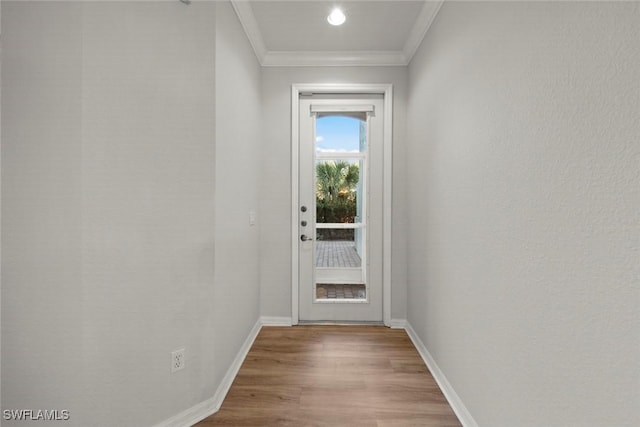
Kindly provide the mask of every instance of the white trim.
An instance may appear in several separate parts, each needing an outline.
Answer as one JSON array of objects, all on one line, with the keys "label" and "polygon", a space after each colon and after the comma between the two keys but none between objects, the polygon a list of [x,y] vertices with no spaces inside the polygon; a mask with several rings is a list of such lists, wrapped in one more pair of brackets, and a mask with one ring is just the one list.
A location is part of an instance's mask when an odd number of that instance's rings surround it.
[{"label": "white trim", "polygon": [[215,410],[219,410],[239,370],[262,327],[262,320],[259,318],[254,325],[244,342],[226,373],[223,379],[218,387],[214,396],[214,402],[216,403]]},{"label": "white trim", "polygon": [[292,123],[291,146],[291,195],[292,199],[291,210],[291,246],[292,318],[292,324],[297,325],[299,320],[298,260],[299,244],[297,219],[299,202],[298,198],[299,188],[298,180],[299,170],[299,108],[300,94],[329,93],[378,94],[384,95],[383,140],[384,153],[383,166],[383,299],[383,323],[389,327],[391,323],[391,261],[392,171],[393,125],[393,86],[389,84],[293,84],[291,92],[291,117]]},{"label": "white trim", "polygon": [[291,188],[292,195],[291,214],[291,236],[292,240],[291,247],[291,265],[292,269],[291,273],[292,291],[292,324],[297,326],[299,319],[299,285],[298,281],[299,275],[298,255],[300,242],[298,238],[298,233],[299,227],[297,222],[299,201],[299,108],[300,94],[302,91],[298,85],[293,85],[291,97],[292,130],[291,139]]},{"label": "white trim", "polygon": [[383,168],[383,321],[385,325],[389,326],[391,321],[391,263],[392,253],[391,249],[392,207],[392,197],[393,133],[393,89],[392,85],[388,85],[385,91],[384,98],[384,105]]},{"label": "white trim", "polygon": [[426,347],[409,322],[406,322],[405,329],[410,338],[432,375],[457,417],[464,427],[478,427],[477,423],[473,418],[468,410],[447,379]]},{"label": "white trim", "polygon": [[391,319],[389,324],[388,326],[393,329],[406,329],[408,324],[406,319]]},{"label": "white trim", "polygon": [[316,223],[316,229],[361,229],[366,226],[361,222],[356,223]]},{"label": "white trim", "polygon": [[292,321],[291,317],[283,317],[265,316],[261,316],[261,322],[262,326],[283,326],[285,327],[292,326]]},{"label": "white trim", "polygon": [[155,427],[189,427],[209,416],[217,412],[220,408],[239,370],[263,325],[263,318],[259,318],[254,325],[226,373],[223,379],[218,387],[214,396],[156,425]]},{"label": "white trim", "polygon": [[262,35],[249,1],[230,0],[231,3],[239,20],[260,64],[263,63],[268,52],[264,43]]},{"label": "white trim", "polygon": [[438,1],[425,1],[418,17],[406,41],[402,52],[406,65],[408,65],[422,42],[444,2],[443,0]]},{"label": "white trim", "polygon": [[386,95],[387,91],[393,86],[390,84],[346,84],[318,83],[316,84],[312,83],[310,84],[293,84],[292,87],[296,91],[297,95],[302,94],[306,95],[327,93],[356,94],[377,94]]},{"label": "white trim", "polygon": [[215,398],[211,398],[194,406],[154,426],[155,427],[186,427],[191,426],[218,411],[219,407],[216,408]]},{"label": "white trim", "polygon": [[268,51],[260,65],[267,67],[272,66],[288,67],[323,66],[406,66],[408,62],[401,51],[295,51]]},{"label": "white trim", "polygon": [[315,156],[317,160],[336,160],[340,159],[349,160],[363,160],[367,158],[366,154],[359,152],[316,152]]},{"label": "white trim", "polygon": [[426,1],[411,30],[402,50],[380,51],[271,51],[267,49],[263,37],[249,1],[243,0],[230,0],[231,3],[261,66],[404,66],[408,65],[434,20],[444,1]]},{"label": "white trim", "polygon": [[310,107],[310,113],[323,113],[346,112],[374,113],[375,109],[374,105],[370,104],[366,105],[342,105],[320,104],[312,104]]}]

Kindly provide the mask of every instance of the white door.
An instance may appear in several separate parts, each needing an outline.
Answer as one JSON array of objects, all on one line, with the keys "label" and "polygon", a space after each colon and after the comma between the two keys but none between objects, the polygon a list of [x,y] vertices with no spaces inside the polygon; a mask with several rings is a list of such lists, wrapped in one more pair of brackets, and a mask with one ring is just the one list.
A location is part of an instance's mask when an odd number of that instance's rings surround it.
[{"label": "white door", "polygon": [[380,95],[299,97],[299,205],[298,209],[299,317],[300,321],[382,321],[383,211],[383,100]]}]

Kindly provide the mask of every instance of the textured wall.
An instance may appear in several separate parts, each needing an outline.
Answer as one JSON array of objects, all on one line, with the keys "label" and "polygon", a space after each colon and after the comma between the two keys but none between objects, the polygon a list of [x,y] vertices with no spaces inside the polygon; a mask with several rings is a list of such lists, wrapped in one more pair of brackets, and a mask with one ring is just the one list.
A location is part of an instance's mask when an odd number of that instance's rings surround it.
[{"label": "textured wall", "polygon": [[77,410],[75,403],[82,394],[81,370],[83,322],[81,268],[82,247],[81,210],[81,40],[81,9],[79,4],[68,3],[63,5],[42,4],[38,7],[2,2],[2,238],[2,409],[53,408]]},{"label": "textured wall", "polygon": [[409,241],[408,304],[409,320],[476,421],[482,426],[640,426],[639,319],[639,174],[640,44],[638,3],[592,3],[446,2],[409,69],[408,136],[408,193]]},{"label": "textured wall", "polygon": [[[216,200],[215,295],[214,338],[217,364],[226,370],[216,369],[213,385],[218,385],[259,316],[260,276],[259,230],[262,220],[259,210],[260,176],[263,147],[261,113],[261,85],[260,66],[231,5],[226,2],[216,2]],[[256,212],[256,226],[249,226],[249,211]]]},{"label": "textured wall", "polygon": [[[214,68],[215,5],[206,3],[187,6],[176,2],[126,3],[91,2],[83,4],[82,63],[82,194],[83,256],[82,260],[84,377],[84,415],[98,425],[150,425],[204,400],[201,389],[210,384],[206,374],[214,361],[209,357],[213,343],[202,327],[213,315],[214,186],[215,182]],[[187,369],[172,375],[168,365],[170,351],[185,347]]]},{"label": "textured wall", "polygon": [[[69,426],[152,426],[212,397],[259,314],[258,229],[248,225],[248,210],[258,205],[260,78],[258,64],[229,4],[195,1],[190,6],[175,2],[3,2],[2,21],[2,409],[70,409]],[[186,347],[186,370],[170,374],[170,351]],[[240,163],[253,172],[236,173]],[[2,425],[40,425],[38,421]]]}]

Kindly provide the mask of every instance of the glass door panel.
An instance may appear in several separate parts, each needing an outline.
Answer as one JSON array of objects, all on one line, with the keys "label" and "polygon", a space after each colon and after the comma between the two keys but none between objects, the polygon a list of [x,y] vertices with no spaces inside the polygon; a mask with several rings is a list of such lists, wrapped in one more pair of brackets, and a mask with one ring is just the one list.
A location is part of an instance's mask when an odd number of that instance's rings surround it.
[{"label": "glass door panel", "polygon": [[316,121],[315,184],[316,241],[315,246],[315,297],[317,302],[342,300],[346,302],[358,300],[367,301],[366,271],[364,267],[366,263],[366,162],[367,152],[365,115],[361,117],[329,116],[318,117]]},{"label": "glass door panel", "polygon": [[298,260],[297,299],[300,321],[382,321],[383,283],[382,267],[383,263],[382,229],[383,219],[383,170],[384,110],[383,99],[375,95],[360,95],[352,97],[344,95],[305,95],[300,98],[298,113],[298,162],[292,166],[298,170],[296,220],[298,233],[295,246]]}]

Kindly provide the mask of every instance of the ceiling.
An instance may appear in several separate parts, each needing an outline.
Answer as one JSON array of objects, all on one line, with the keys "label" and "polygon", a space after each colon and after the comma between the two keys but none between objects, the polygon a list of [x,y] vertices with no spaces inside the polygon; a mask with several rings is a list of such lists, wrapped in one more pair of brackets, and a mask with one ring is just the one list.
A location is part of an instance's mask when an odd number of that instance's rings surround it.
[{"label": "ceiling", "polygon": [[[305,0],[274,1],[268,0],[232,0],[233,6],[261,64],[265,66],[321,66],[358,65],[403,66],[408,64],[440,8],[442,1],[388,0],[347,0],[343,1]],[[347,21],[341,26],[335,27],[328,24],[327,16],[336,5],[346,13]]]}]

